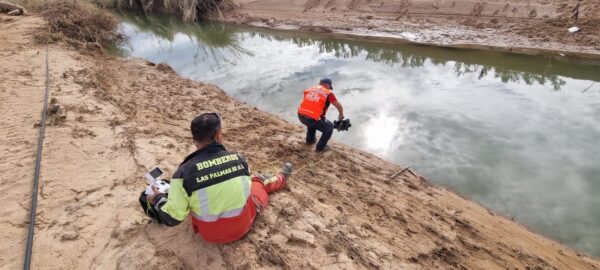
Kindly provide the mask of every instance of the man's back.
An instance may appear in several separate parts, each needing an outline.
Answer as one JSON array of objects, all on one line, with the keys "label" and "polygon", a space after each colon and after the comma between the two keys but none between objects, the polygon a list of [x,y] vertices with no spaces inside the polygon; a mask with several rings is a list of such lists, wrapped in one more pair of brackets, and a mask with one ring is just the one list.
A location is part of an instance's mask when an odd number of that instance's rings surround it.
[{"label": "man's back", "polygon": [[243,209],[250,193],[251,177],[246,163],[239,154],[226,151],[222,144],[214,143],[206,146],[189,155],[180,166],[173,176],[171,181],[170,200],[163,206],[162,210],[177,219],[184,219],[189,210],[196,219],[202,221],[214,221],[221,217],[233,217],[239,215]]}]

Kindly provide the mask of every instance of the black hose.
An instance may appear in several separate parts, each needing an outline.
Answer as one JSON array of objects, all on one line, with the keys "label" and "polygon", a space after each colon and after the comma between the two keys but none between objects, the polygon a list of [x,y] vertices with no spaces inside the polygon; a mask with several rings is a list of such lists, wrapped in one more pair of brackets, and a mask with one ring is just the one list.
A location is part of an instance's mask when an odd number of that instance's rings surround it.
[{"label": "black hose", "polygon": [[27,241],[24,262],[24,269],[29,270],[31,261],[33,238],[35,226],[36,216],[37,199],[39,183],[40,169],[41,165],[42,151],[48,106],[48,101],[50,78],[48,55],[48,46],[46,43],[46,59],[45,63],[46,67],[46,78],[45,85],[44,104],[41,116],[36,158],[33,182],[33,187],[31,195],[31,203],[29,223],[29,228]]}]

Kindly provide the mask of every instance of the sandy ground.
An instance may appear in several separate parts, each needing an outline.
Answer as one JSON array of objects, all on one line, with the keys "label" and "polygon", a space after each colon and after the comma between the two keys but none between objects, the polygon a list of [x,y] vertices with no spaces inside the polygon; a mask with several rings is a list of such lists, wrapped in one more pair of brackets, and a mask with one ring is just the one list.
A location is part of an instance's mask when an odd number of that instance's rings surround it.
[{"label": "sandy ground", "polygon": [[[333,142],[333,151],[319,155],[303,144],[303,129],[231,98],[218,88],[179,77],[168,66],[77,51],[61,42],[50,46],[51,86],[52,105],[45,138],[32,267],[36,269],[212,269],[361,269],[370,268],[393,269],[600,269],[600,262],[531,232],[525,228],[443,188],[431,185],[423,178],[408,171],[392,178],[401,168],[371,155]],[[137,197],[145,185],[141,175],[150,167],[158,165],[170,173],[192,147],[188,127],[190,119],[204,111],[219,111],[223,117],[227,146],[246,155],[253,171],[271,172],[285,161],[292,161],[297,169],[285,190],[271,196],[270,206],[262,212],[250,233],[240,241],[227,245],[209,245],[193,235],[189,219],[175,228],[163,227],[149,221],[139,209]],[[34,126],[42,106],[44,49],[32,41],[32,34],[43,31],[45,22],[37,16],[9,17],[0,14],[0,151],[2,208],[0,227],[0,269],[21,268],[25,242],[37,130]]]},{"label": "sandy ground", "polygon": [[225,12],[224,17],[218,18],[230,22],[279,29],[294,29],[340,35],[366,36],[370,39],[403,40],[412,42],[457,47],[484,48],[533,54],[542,53],[553,55],[561,53],[566,55],[600,60],[600,5],[597,0],[581,0],[579,23],[582,32],[571,34],[566,29],[574,25],[570,17],[578,0],[237,0],[238,8]]}]

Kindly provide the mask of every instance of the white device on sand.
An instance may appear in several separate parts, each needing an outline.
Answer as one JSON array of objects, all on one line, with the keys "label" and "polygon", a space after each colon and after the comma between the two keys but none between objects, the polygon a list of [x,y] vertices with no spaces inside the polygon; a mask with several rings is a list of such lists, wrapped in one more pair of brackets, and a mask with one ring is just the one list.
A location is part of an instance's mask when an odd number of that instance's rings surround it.
[{"label": "white device on sand", "polygon": [[145,192],[146,195],[154,195],[154,191],[152,190],[152,186],[155,186],[158,190],[159,192],[164,193],[168,193],[169,187],[170,187],[169,183],[164,180],[162,180],[160,176],[164,173],[163,172],[160,168],[156,167],[156,168],[146,173],[144,176],[147,180],[148,185]]}]

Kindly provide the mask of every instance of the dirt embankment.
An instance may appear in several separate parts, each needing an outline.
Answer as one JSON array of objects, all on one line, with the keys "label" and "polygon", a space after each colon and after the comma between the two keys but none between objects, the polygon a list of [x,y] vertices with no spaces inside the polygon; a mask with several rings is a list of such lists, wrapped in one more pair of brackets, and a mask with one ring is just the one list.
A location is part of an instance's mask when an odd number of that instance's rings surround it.
[{"label": "dirt embankment", "polygon": [[[37,269],[195,269],[203,268],[252,269],[365,269],[599,269],[600,263],[529,231],[525,228],[445,189],[428,184],[423,178],[408,171],[391,178],[400,167],[358,150],[334,142],[333,151],[319,155],[303,144],[303,129],[231,98],[217,87],[181,78],[167,66],[151,64],[141,60],[125,60],[86,51],[85,47],[77,50],[65,42],[57,42],[49,47],[52,101],[44,148],[32,268]],[[271,196],[270,206],[261,213],[250,233],[242,240],[223,246],[207,244],[193,235],[189,219],[175,228],[163,227],[149,221],[139,209],[137,198],[144,186],[142,175],[150,167],[158,165],[170,173],[192,148],[188,127],[190,119],[205,111],[219,111],[223,117],[227,146],[246,155],[253,171],[272,172],[284,161],[292,161],[297,168],[286,189]],[[47,29],[44,20],[37,16],[11,17],[0,15],[0,136],[0,156],[2,207],[0,227],[0,266],[11,270],[21,266],[26,235],[36,137],[35,125],[42,106],[44,74],[43,65],[44,49],[34,42],[34,35]]]},{"label": "dirt embankment", "polygon": [[532,54],[543,53],[554,55],[561,53],[573,56],[600,60],[600,6],[596,0],[581,0],[578,25],[583,31],[576,33],[568,33],[567,29],[575,24],[570,18],[578,0],[403,0],[399,1],[383,0],[238,0],[239,7],[225,13],[223,20],[230,22],[280,29],[292,29],[322,32],[334,35],[365,36],[370,39],[401,40],[419,43],[458,47],[492,48],[498,50],[519,52]]}]

